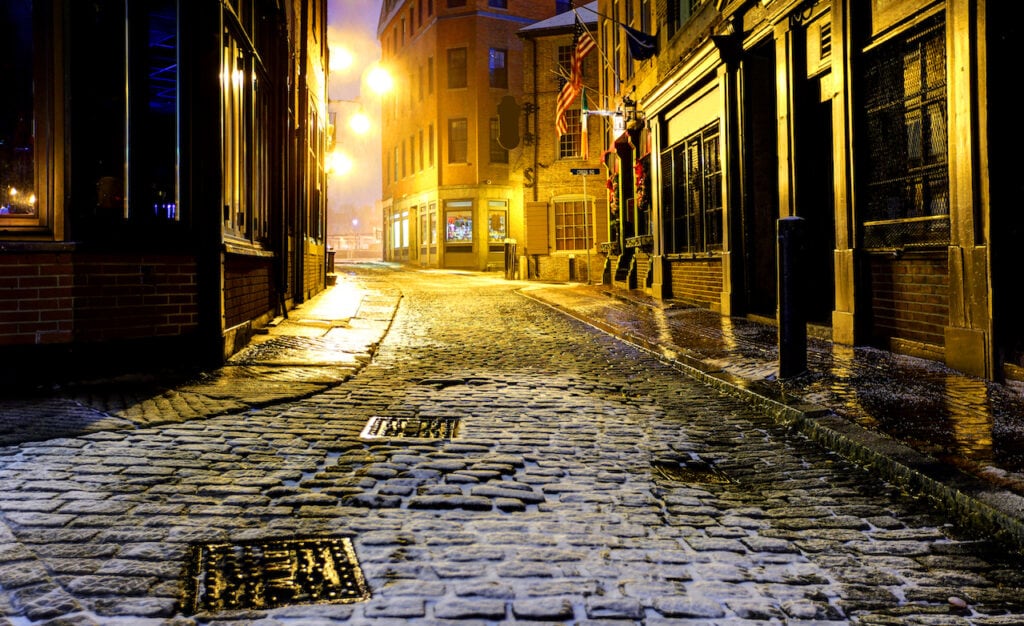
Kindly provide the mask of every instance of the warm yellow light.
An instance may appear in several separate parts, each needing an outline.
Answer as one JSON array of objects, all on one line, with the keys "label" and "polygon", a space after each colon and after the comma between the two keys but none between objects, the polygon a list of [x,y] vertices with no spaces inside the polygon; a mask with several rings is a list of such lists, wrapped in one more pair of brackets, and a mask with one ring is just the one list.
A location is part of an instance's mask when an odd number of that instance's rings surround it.
[{"label": "warm yellow light", "polygon": [[12,187],[11,187],[9,191],[9,195],[13,197],[18,195],[18,192],[16,188]]},{"label": "warm yellow light", "polygon": [[338,45],[330,47],[330,68],[331,72],[342,71],[349,69],[354,63],[354,55],[349,49],[343,46]]},{"label": "warm yellow light", "polygon": [[352,169],[353,165],[353,160],[349,155],[339,150],[335,150],[327,154],[326,165],[327,172],[333,175],[344,176],[348,174]]},{"label": "warm yellow light", "polygon": [[369,117],[364,113],[358,112],[349,119],[350,130],[359,135],[363,135],[369,132],[371,128],[371,122]]},{"label": "warm yellow light", "polygon": [[366,73],[365,80],[368,87],[377,94],[383,94],[391,90],[393,86],[393,79],[389,72],[381,66],[378,65],[373,67]]}]

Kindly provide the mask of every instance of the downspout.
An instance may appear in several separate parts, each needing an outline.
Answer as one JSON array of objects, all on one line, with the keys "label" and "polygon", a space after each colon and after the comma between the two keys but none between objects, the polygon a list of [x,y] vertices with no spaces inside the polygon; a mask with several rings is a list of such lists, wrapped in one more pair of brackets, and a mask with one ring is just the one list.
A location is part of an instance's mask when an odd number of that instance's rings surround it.
[{"label": "downspout", "polygon": [[532,168],[534,176],[533,189],[533,202],[538,201],[538,182],[537,178],[539,174],[538,166],[539,160],[539,148],[537,118],[539,117],[537,104],[538,96],[538,82],[537,73],[538,69],[537,54],[537,43],[536,38],[531,38],[533,70],[532,74],[533,78],[533,86],[532,90],[533,98],[532,106],[533,114],[532,118],[534,132],[531,133],[533,137],[533,153]]}]

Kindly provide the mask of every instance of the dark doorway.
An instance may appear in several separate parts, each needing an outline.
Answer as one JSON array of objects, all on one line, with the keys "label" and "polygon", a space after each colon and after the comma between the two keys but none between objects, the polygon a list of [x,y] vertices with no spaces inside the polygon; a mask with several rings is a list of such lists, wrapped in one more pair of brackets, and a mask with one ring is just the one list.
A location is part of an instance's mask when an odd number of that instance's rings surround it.
[{"label": "dark doorway", "polygon": [[778,155],[775,84],[776,80],[774,43],[770,41],[746,52],[741,64],[742,82],[743,175],[742,238],[746,313],[772,317],[776,316],[776,242],[775,225],[779,216],[778,203]]},{"label": "dark doorway", "polygon": [[794,118],[796,140],[795,153],[796,181],[795,212],[798,216],[804,218],[806,227],[804,274],[807,281],[806,304],[808,323],[830,326],[835,299],[834,267],[835,223],[833,184],[834,179],[832,149],[832,110],[830,102],[820,102],[817,79],[795,81],[797,90],[797,108]]}]

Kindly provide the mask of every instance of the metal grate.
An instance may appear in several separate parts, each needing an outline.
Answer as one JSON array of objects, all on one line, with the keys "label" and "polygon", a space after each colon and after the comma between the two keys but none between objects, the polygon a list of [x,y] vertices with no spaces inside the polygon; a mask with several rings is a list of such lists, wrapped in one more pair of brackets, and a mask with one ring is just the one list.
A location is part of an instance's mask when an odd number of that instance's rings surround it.
[{"label": "metal grate", "polygon": [[652,471],[656,478],[661,478],[665,480],[690,484],[726,484],[732,482],[729,478],[707,462],[699,460],[680,461],[674,460],[657,460],[652,463]]},{"label": "metal grate", "polygon": [[871,52],[866,61],[863,90],[865,97],[865,129],[862,158],[865,185],[864,204],[861,213],[864,248],[889,249],[920,246],[942,246],[948,244],[950,235],[949,211],[948,152],[945,29],[937,17],[915,33],[887,42]]},{"label": "metal grate", "polygon": [[454,438],[458,433],[460,422],[460,418],[433,417],[435,418],[385,417],[376,416],[369,419],[360,436],[364,438],[415,438],[448,439]]},{"label": "metal grate", "polygon": [[182,601],[183,611],[190,615],[200,612],[214,612],[230,610],[261,610],[297,604],[335,603],[351,603],[368,599],[370,594],[350,541],[345,538],[306,538],[245,541],[236,543],[208,544],[193,547]]}]

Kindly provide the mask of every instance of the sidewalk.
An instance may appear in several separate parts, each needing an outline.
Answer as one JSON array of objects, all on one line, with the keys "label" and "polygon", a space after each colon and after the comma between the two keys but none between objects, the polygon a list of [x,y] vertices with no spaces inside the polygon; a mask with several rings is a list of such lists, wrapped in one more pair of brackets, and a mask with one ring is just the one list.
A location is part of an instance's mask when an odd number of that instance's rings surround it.
[{"label": "sidewalk", "polygon": [[775,418],[840,454],[868,467],[912,493],[919,493],[985,532],[1024,547],[1024,383],[997,384],[961,374],[934,361],[899,355],[873,348],[840,346],[823,339],[808,338],[807,373],[789,379],[779,380],[777,336],[773,326],[671,302],[662,303],[640,292],[626,292],[601,285],[525,284],[522,294],[657,354],[690,375],[760,405]]}]

